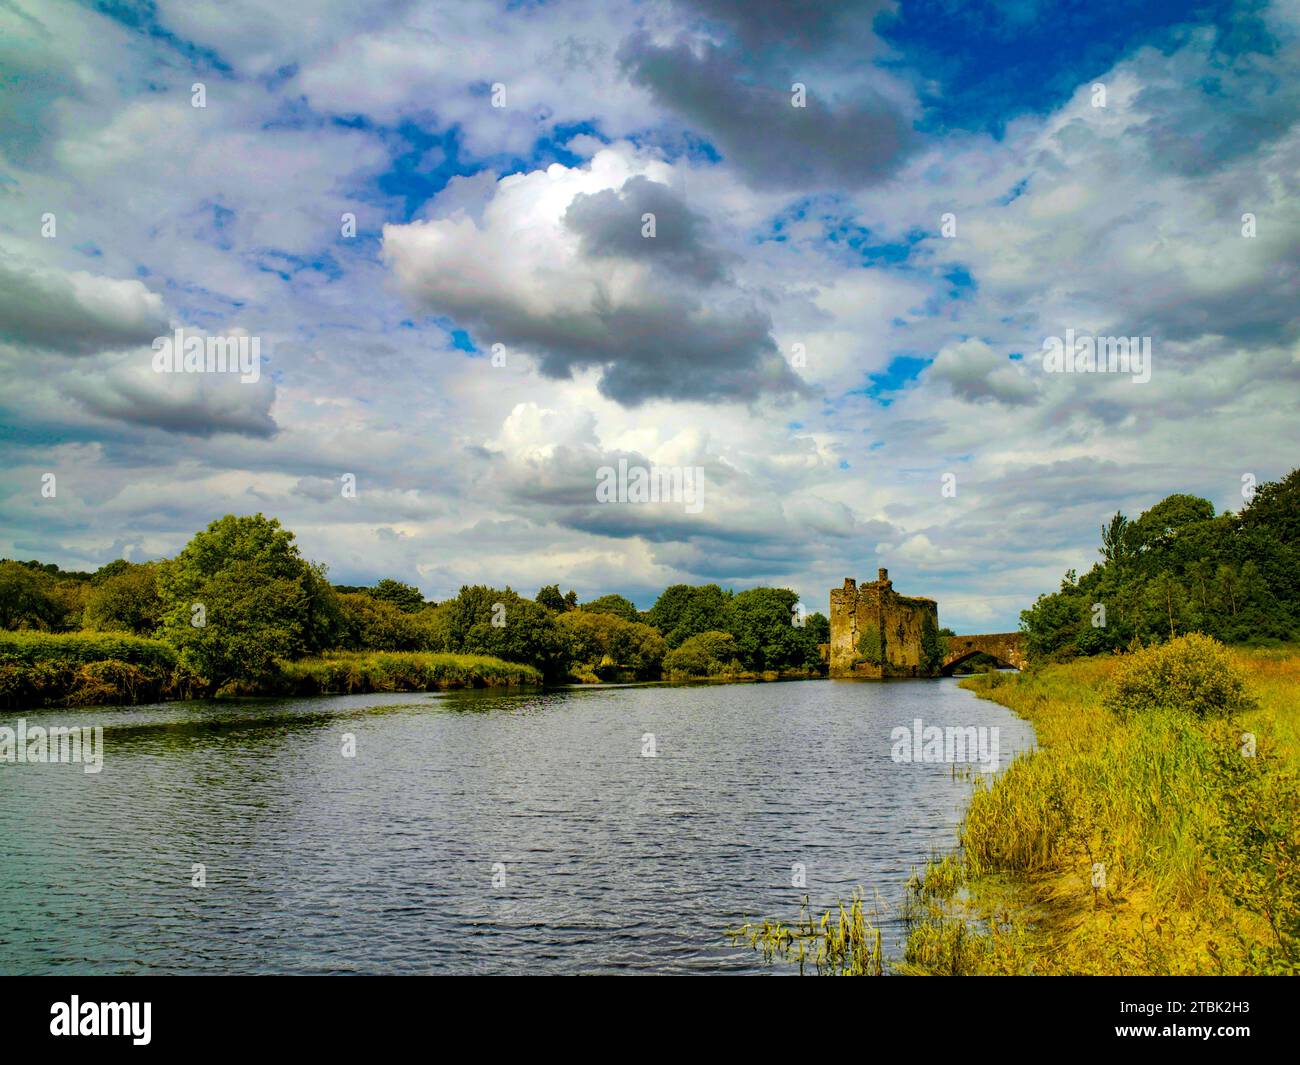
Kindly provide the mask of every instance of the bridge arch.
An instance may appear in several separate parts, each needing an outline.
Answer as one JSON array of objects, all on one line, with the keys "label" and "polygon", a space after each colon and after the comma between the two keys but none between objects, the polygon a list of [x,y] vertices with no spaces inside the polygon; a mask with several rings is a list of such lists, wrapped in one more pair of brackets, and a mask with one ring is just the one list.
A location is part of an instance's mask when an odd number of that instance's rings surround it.
[{"label": "bridge arch", "polygon": [[943,660],[940,672],[949,676],[957,666],[978,654],[990,655],[1000,666],[1023,669],[1027,661],[1023,652],[1021,632],[992,634],[956,636],[948,637],[948,651]]}]

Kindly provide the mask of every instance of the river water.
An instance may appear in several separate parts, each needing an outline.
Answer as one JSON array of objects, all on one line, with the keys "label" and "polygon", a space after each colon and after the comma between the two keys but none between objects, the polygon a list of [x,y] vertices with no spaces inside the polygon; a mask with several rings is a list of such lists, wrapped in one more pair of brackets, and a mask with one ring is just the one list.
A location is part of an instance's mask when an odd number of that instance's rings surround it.
[{"label": "river water", "polygon": [[[167,704],[134,708],[5,712],[0,725],[103,725],[104,770],[86,775],[80,766],[0,763],[0,973],[779,973],[724,937],[725,928],[767,915],[790,921],[806,893],[817,907],[848,897],[859,884],[882,900],[886,947],[897,952],[905,933],[897,912],[911,870],[950,848],[972,784],[945,762],[895,762],[890,730],[914,725],[997,727],[1001,765],[1034,742],[1028,724],[946,680],[881,683],[814,681],[761,684],[571,688],[522,695],[478,691]],[[343,755],[347,735],[355,737],[355,756]],[[194,886],[196,864],[202,864],[205,886]],[[792,886],[800,864],[807,887]]]}]

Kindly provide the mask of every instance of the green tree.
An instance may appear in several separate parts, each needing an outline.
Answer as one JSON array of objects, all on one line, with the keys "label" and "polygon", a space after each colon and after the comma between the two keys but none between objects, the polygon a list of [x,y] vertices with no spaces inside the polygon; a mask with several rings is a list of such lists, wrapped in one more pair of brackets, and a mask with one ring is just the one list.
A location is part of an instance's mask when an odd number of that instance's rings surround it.
[{"label": "green tree", "polygon": [[480,586],[463,586],[455,598],[439,606],[447,608],[438,621],[446,635],[447,649],[456,652],[489,654],[510,662],[534,665],[549,679],[559,678],[567,672],[566,648],[557,628],[555,614],[544,606],[520,596],[510,588],[501,590]]},{"label": "green tree", "polygon": [[670,649],[679,646],[690,637],[706,631],[727,631],[727,606],[731,595],[715,584],[696,586],[681,584],[667,587],[648,613],[648,621],[663,634]]},{"label": "green tree", "polygon": [[537,603],[557,614],[563,613],[569,608],[557,584],[540,587],[535,599]]},{"label": "green tree", "polygon": [[425,605],[423,595],[417,587],[389,578],[384,578],[379,581],[369,593],[375,600],[388,603],[405,613],[411,614],[419,612]]},{"label": "green tree", "polygon": [[581,610],[590,613],[601,613],[612,614],[630,622],[639,622],[643,620],[640,612],[632,601],[619,594],[607,594],[581,606]]},{"label": "green tree", "polygon": [[341,622],[338,645],[351,650],[373,650],[404,651],[424,649],[427,636],[419,621],[420,615],[407,612],[388,600],[377,598],[373,595],[353,593],[338,595]]},{"label": "green tree", "polygon": [[796,607],[799,602],[797,594],[789,589],[761,587],[740,592],[726,600],[724,629],[734,636],[736,654],[747,669],[758,671],[805,668],[817,665],[820,660],[815,633],[799,623]]},{"label": "green tree", "polygon": [[259,513],[253,516],[225,515],[194,536],[176,558],[161,568],[158,584],[163,606],[162,636],[180,652],[182,662],[208,682],[208,694],[213,696],[222,685],[233,679],[261,679],[274,672],[276,659],[290,659],[325,648],[336,639],[340,623],[337,596],[324,578],[323,567],[313,566],[302,557],[291,532]]},{"label": "green tree", "polygon": [[663,668],[668,675],[703,677],[739,672],[743,669],[743,664],[737,658],[734,638],[730,633],[721,631],[706,631],[686,638],[680,646],[668,652],[664,659]]},{"label": "green tree", "polygon": [[158,565],[154,564],[133,564],[120,560],[122,565],[111,570],[107,566],[97,573],[86,603],[83,622],[86,628],[101,631],[120,631],[142,636],[151,636],[161,624],[163,606],[157,584]]},{"label": "green tree", "polygon": [[614,614],[581,609],[567,612],[557,618],[558,628],[566,642],[567,657],[579,672],[595,674],[607,679],[620,671],[630,671],[640,679],[649,679],[659,675],[667,648],[660,634],[654,628],[636,621],[628,621]]},{"label": "green tree", "polygon": [[0,628],[60,631],[67,627],[75,606],[66,595],[61,594],[58,580],[38,564],[32,565],[4,559],[0,564]]}]

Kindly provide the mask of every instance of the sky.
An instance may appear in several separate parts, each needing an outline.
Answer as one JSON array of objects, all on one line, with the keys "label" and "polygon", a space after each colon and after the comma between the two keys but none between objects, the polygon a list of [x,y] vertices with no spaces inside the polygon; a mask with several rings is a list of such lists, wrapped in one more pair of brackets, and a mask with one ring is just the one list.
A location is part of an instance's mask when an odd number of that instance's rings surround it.
[{"label": "sky", "polygon": [[[1195,492],[1225,510],[1243,506],[1243,485],[1282,477],[1300,458],[1300,3],[808,2],[753,0],[389,3],[4,0],[0,15],[0,555],[81,569],[171,556],[215,517],[261,512],[280,519],[338,584],[398,578],[441,600],[467,583],[625,594],[645,609],[673,582],[787,586],[824,612],[830,588],[887,567],[898,591],[938,599],[941,623],[964,633],[1015,629],[1020,609],[1098,559],[1099,525],[1118,509],[1133,517],[1171,492]],[[261,375],[156,372],[156,339],[186,335],[258,339]],[[1150,374],[1051,372],[1045,341],[1068,335],[1146,338]],[[600,469],[702,469],[700,505],[599,501]]]}]

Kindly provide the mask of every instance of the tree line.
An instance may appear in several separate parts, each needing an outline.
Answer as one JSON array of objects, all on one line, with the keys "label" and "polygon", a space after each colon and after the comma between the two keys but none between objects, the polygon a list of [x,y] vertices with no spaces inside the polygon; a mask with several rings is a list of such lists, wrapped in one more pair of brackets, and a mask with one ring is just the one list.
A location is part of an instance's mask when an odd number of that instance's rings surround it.
[{"label": "tree line", "polygon": [[585,603],[552,583],[529,599],[508,587],[464,586],[453,599],[427,602],[417,587],[391,578],[367,587],[330,584],[323,565],[304,559],[293,534],[275,519],[258,515],[225,515],[194,536],[176,558],[144,564],[117,560],[93,572],[62,571],[51,563],[0,561],[0,629],[61,632],[125,633],[162,640],[178,652],[181,662],[216,690],[231,680],[256,682],[275,673],[279,663],[333,651],[442,651],[488,655],[534,666],[549,680],[720,676],[747,672],[820,670],[819,644],[829,641],[829,621],[821,613],[804,614],[793,590],[761,587],[733,593],[716,584],[670,586],[646,612],[621,595],[605,595]]},{"label": "tree line", "polygon": [[1172,494],[1132,520],[1118,512],[1101,530],[1100,558],[1084,576],[1068,570],[1057,592],[1041,596],[1020,618],[1030,657],[1059,659],[1117,651],[1198,631],[1227,643],[1276,643],[1300,639],[1300,472],[1297,468],[1278,481],[1261,484],[1241,511],[1217,514],[1211,502],[1189,494]]}]

